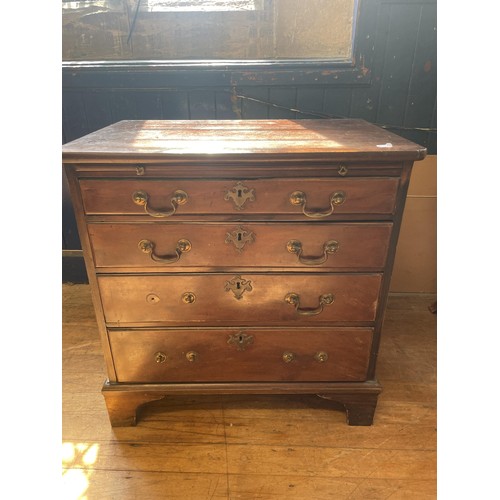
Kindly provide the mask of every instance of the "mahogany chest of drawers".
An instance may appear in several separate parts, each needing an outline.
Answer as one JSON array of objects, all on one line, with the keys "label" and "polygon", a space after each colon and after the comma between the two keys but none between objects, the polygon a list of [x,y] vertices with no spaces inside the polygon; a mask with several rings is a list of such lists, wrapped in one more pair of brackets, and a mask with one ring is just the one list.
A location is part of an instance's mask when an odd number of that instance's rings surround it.
[{"label": "mahogany chest of drawers", "polygon": [[424,158],[426,149],[362,120],[122,121],[63,146],[63,161],[69,182],[97,318],[108,376],[102,389],[112,426],[135,425],[137,409],[144,404],[174,394],[256,393],[265,394],[315,394],[343,405],[350,425],[371,425],[381,387],[375,377],[376,359],[398,234],[413,162]]}]

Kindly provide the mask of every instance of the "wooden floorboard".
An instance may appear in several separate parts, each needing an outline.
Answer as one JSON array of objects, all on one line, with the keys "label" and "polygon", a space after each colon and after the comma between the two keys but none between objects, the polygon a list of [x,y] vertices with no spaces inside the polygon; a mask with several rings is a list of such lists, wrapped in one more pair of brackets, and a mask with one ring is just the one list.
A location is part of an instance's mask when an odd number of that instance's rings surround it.
[{"label": "wooden floorboard", "polygon": [[372,427],[353,427],[345,425],[345,412],[332,410],[331,405],[314,396],[270,395],[196,396],[168,398],[145,406],[136,427],[111,428],[100,389],[106,375],[88,285],[65,285],[63,289],[63,410],[62,445],[64,498],[93,500],[166,499],[356,499],[411,499],[422,500],[436,498],[436,316],[427,309],[436,300],[434,295],[390,295],[378,364],[378,377],[383,387]]}]

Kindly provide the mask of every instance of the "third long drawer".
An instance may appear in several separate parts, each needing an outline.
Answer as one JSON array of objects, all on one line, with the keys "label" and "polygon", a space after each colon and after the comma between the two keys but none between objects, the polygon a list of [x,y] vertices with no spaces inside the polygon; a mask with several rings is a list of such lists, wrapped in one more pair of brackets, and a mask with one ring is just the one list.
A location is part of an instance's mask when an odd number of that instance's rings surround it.
[{"label": "third long drawer", "polygon": [[190,274],[136,275],[98,275],[98,281],[106,321],[109,326],[191,325],[195,324],[214,325],[269,325],[316,324],[338,322],[374,322],[376,315],[382,274],[357,274],[327,273],[319,275],[307,273],[243,273],[239,274],[221,273]]}]

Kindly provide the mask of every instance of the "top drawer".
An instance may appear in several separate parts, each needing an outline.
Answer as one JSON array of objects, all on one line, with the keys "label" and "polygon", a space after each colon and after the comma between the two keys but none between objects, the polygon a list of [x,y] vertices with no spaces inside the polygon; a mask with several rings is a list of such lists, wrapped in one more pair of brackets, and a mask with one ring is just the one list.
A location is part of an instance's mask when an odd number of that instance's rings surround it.
[{"label": "top drawer", "polygon": [[143,216],[153,218],[173,218],[184,215],[232,214],[240,216],[246,214],[281,214],[304,220],[317,219],[324,219],[336,214],[390,214],[394,212],[397,191],[399,182],[399,178],[315,179],[294,179],[220,180],[186,180],[182,179],[138,180],[115,179],[113,180],[85,179],[80,180],[84,209],[86,214],[116,215],[121,214]]}]

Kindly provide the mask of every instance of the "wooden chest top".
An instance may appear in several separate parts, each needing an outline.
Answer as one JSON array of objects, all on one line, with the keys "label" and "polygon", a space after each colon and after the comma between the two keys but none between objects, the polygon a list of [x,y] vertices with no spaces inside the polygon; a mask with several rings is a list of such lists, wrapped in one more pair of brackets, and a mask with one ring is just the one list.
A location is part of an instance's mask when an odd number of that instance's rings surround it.
[{"label": "wooden chest top", "polygon": [[403,138],[360,119],[317,119],[313,120],[188,120],[173,121],[153,120],[129,120],[118,122],[63,146],[63,161],[114,162],[122,158],[127,161],[176,159],[180,157],[184,159],[206,157],[211,160],[244,158],[249,155],[277,158],[304,157],[333,157],[344,160],[419,160],[425,157],[426,149]]}]

